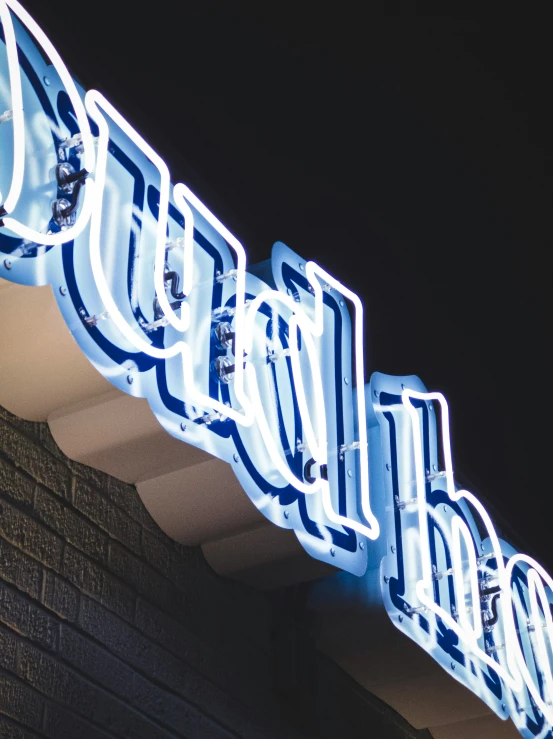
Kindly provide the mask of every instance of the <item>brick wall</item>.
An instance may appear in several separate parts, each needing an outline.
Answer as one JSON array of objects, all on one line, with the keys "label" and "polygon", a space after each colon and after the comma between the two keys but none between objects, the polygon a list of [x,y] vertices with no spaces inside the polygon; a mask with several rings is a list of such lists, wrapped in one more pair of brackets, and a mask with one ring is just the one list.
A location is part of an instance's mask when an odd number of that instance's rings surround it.
[{"label": "brick wall", "polygon": [[214,575],[204,560],[200,549],[180,546],[164,535],[150,518],[133,487],[66,458],[52,440],[47,425],[21,421],[0,408],[0,739],[54,738],[59,739],[105,739],[110,736],[137,739],[201,738],[304,739],[311,737],[401,739],[428,736],[415,731],[378,700],[360,689],[352,680],[311,646],[301,611],[301,587],[272,594],[260,593]]}]

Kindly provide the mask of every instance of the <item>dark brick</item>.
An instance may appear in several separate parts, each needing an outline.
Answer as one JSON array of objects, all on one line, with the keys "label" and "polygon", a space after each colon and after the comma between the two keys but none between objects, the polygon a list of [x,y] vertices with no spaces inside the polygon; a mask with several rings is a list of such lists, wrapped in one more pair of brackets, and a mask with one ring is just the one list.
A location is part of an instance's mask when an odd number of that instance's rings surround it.
[{"label": "dark brick", "polygon": [[27,508],[31,508],[33,504],[34,492],[36,485],[32,480],[16,470],[13,466],[6,461],[0,455],[0,490],[2,497],[10,499]]},{"label": "dark brick", "polygon": [[12,583],[36,599],[39,598],[42,579],[42,567],[37,561],[26,555],[0,537],[0,575],[3,579]]},{"label": "dark brick", "polygon": [[45,711],[43,727],[42,731],[50,739],[108,739],[109,735],[105,733],[85,720],[54,704],[47,704]]},{"label": "dark brick", "polygon": [[79,601],[79,591],[65,580],[50,570],[44,571],[44,585],[42,602],[47,608],[53,611],[64,619],[74,622],[77,618]]},{"label": "dark brick", "polygon": [[203,672],[207,669],[212,674],[218,674],[219,678],[223,679],[224,669],[219,674],[213,665],[217,660],[216,654],[211,647],[200,640],[186,629],[181,622],[170,616],[154,605],[139,597],[136,608],[135,624],[145,635],[154,640],[198,670]]},{"label": "dark brick", "polygon": [[85,631],[107,647],[111,652],[128,663],[148,674],[152,673],[155,658],[154,651],[155,647],[135,629],[130,626],[124,621],[90,598],[83,596],[79,616],[79,623]]},{"label": "dark brick", "polygon": [[0,626],[0,667],[11,672],[15,672],[17,639],[16,635],[4,628]]},{"label": "dark brick", "polygon": [[138,523],[107,499],[96,489],[78,480],[75,489],[75,506],[92,521],[112,536],[133,551],[140,553],[140,527]]},{"label": "dark brick", "polygon": [[40,433],[42,424],[38,422],[28,421],[21,418],[11,413],[0,405],[0,419],[7,421],[10,425],[14,427],[19,431],[31,437],[40,438]]},{"label": "dark brick", "polygon": [[0,716],[0,739],[38,739],[38,735],[35,733],[23,728],[5,717]]},{"label": "dark brick", "polygon": [[187,703],[191,703],[204,712],[212,715],[222,724],[233,727],[243,739],[249,739],[250,735],[248,729],[250,725],[246,709],[230,696],[226,691],[222,690],[168,652],[158,649],[154,651],[155,657],[154,675],[157,681],[163,684],[184,698]]},{"label": "dark brick", "polygon": [[89,718],[93,713],[96,700],[96,689],[89,683],[80,678],[77,674],[49,655],[27,643],[20,643],[19,648],[19,657],[18,672],[19,676],[41,693],[63,704],[70,706],[78,713]]},{"label": "dark brick", "polygon": [[271,612],[268,601],[265,609],[260,609],[257,600],[243,597],[239,588],[233,598],[231,593],[207,586],[204,582],[204,587],[200,585],[184,592],[176,589],[172,589],[169,612],[184,623],[191,630],[203,640],[207,642],[230,662],[247,660],[251,665],[254,672],[272,650],[270,631],[267,626],[271,619]]},{"label": "dark brick", "polygon": [[0,712],[16,720],[25,726],[38,729],[40,725],[41,721],[43,702],[41,698],[37,693],[26,686],[14,677],[4,675],[0,675]]},{"label": "dark brick", "polygon": [[[204,716],[200,718],[199,736],[203,739],[234,739],[238,735],[232,732],[232,733]],[[267,733],[261,733],[257,736],[261,739],[267,739]],[[245,739],[245,735],[241,734],[238,734],[241,739]],[[248,736],[253,738],[253,734],[248,734]]]},{"label": "dark brick", "polygon": [[0,447],[5,455],[22,468],[33,478],[66,499],[71,499],[71,473],[67,467],[47,451],[38,443],[33,442],[11,426],[0,421]]},{"label": "dark brick", "polygon": [[41,609],[35,605],[19,592],[0,581],[0,621],[47,649],[56,649],[59,628],[57,622]]},{"label": "dark brick", "polygon": [[39,436],[41,443],[48,452],[58,459],[67,467],[71,470],[71,461],[64,454],[55,441],[50,431],[50,429],[47,423],[41,423]]},{"label": "dark brick", "polygon": [[173,547],[147,531],[143,531],[142,536],[142,553],[147,562],[154,566],[158,571],[162,573],[178,587],[185,588],[190,578],[190,572],[187,566],[187,560],[182,557]]},{"label": "dark brick", "polygon": [[[0,739],[218,739],[304,739],[316,737],[379,735],[388,739],[427,739],[427,732],[417,732],[361,690],[330,661],[317,658],[306,642],[309,668],[301,671],[296,688],[308,699],[301,732],[290,725],[289,711],[274,688],[275,643],[271,628],[280,619],[276,599],[216,575],[207,564],[200,548],[179,545],[166,536],[149,516],[134,487],[66,458],[53,440],[47,425],[21,421],[0,410],[0,567],[0,714]],[[296,644],[301,634],[291,616],[292,641]]]},{"label": "dark brick", "polygon": [[128,620],[132,620],[135,606],[135,596],[131,589],[105,570],[71,547],[67,545],[64,555],[62,572],[65,577],[82,592],[91,595],[109,608]]},{"label": "dark brick", "polygon": [[105,689],[131,701],[133,693],[133,681],[135,673],[131,668],[102,648],[93,643],[91,639],[80,634],[74,629],[66,625],[62,625],[59,652],[60,656],[85,675],[101,685]]},{"label": "dark brick", "polygon": [[1,501],[0,506],[0,534],[6,539],[45,564],[55,568],[60,566],[63,543],[58,537],[25,513],[11,504]]},{"label": "dark brick", "polygon": [[[95,722],[103,726],[113,736],[121,737],[125,739],[171,739],[176,735],[171,732],[166,731],[139,713],[106,693],[100,693],[94,717]],[[186,734],[179,733],[178,736],[188,739],[196,739],[196,734]]]},{"label": "dark brick", "polygon": [[165,536],[150,515],[143,504],[134,486],[116,479],[111,476],[108,481],[107,488],[102,486],[102,491],[119,507],[126,512],[138,523],[161,536]]},{"label": "dark brick", "polygon": [[76,480],[76,485],[81,480],[105,494],[108,488],[109,483],[111,479],[108,474],[87,465],[71,460],[66,460],[73,473],[80,480]]},{"label": "dark brick", "polygon": [[272,680],[271,665],[265,657],[256,653],[252,658],[249,654],[247,659],[230,660],[213,649],[212,645],[200,639],[189,631],[182,623],[169,616],[155,606],[139,598],[137,603],[135,623],[141,631],[209,680],[219,688],[227,692],[244,704],[263,710],[275,710],[275,703],[266,687]]},{"label": "dark brick", "polygon": [[23,634],[26,634],[28,630],[29,610],[29,600],[24,597],[20,592],[0,581],[0,621]]},{"label": "dark brick", "polygon": [[53,618],[43,611],[40,607],[30,604],[28,627],[27,635],[30,640],[39,644],[44,648],[50,650],[56,650],[59,638],[59,623]]},{"label": "dark brick", "polygon": [[37,491],[35,508],[37,516],[66,540],[94,559],[105,563],[107,548],[107,535],[91,524],[46,490],[39,488]]},{"label": "dark brick", "polygon": [[142,711],[162,724],[185,736],[190,739],[200,736],[199,729],[200,714],[195,708],[184,701],[168,693],[146,679],[136,676],[135,681],[135,688],[134,703]]},{"label": "dark brick", "polygon": [[169,589],[169,584],[165,577],[144,563],[138,558],[114,542],[111,542],[109,548],[109,569],[132,588],[157,603],[166,604],[169,599],[168,593]]}]

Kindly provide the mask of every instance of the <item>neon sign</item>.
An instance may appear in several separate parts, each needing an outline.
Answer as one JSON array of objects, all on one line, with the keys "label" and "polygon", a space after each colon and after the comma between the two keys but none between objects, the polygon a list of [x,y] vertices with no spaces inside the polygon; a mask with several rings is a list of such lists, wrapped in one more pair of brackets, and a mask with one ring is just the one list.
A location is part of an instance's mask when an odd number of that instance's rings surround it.
[{"label": "neon sign", "polygon": [[428,393],[417,377],[390,377],[376,373],[371,380],[375,418],[380,430],[385,461],[380,493],[388,500],[385,527],[389,554],[382,562],[384,604],[394,624],[427,651],[449,672],[485,701],[500,716],[510,716],[523,736],[550,737],[553,718],[551,685],[553,580],[535,560],[519,553],[499,537],[490,516],[476,496],[456,486],[452,464],[448,404],[441,393]]},{"label": "neon sign", "polygon": [[0,277],[25,285],[51,284],[61,313],[82,351],[103,376],[124,392],[147,399],[156,417],[169,434],[229,463],[252,502],[273,524],[293,530],[309,555],[361,577],[369,560],[382,559],[382,600],[393,622],[503,718],[511,717],[523,737],[547,737],[553,724],[553,581],[540,565],[500,539],[484,506],[472,493],[456,487],[452,464],[447,403],[441,394],[428,393],[418,378],[394,378],[376,374],[364,388],[363,307],[359,297],[313,262],[306,262],[281,242],[274,245],[270,262],[248,267],[244,247],[183,182],[172,185],[167,164],[97,90],[84,91],[73,79],[46,36],[16,0],[0,1],[3,43],[0,47],[0,191]]}]

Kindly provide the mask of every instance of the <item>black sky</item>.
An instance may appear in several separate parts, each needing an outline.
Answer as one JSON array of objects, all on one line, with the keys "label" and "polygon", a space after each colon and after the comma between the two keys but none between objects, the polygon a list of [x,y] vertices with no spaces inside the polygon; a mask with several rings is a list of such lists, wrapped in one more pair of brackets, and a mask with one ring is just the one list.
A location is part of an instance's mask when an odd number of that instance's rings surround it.
[{"label": "black sky", "polygon": [[23,0],[84,86],[99,88],[167,159],[174,177],[190,184],[243,241],[253,262],[268,258],[272,242],[281,239],[306,258],[316,260],[362,296],[367,309],[366,348],[369,371],[418,374],[430,389],[441,389],[450,400],[455,466],[472,490],[488,498],[551,570],[550,470],[553,412],[551,397],[551,212],[553,189],[551,75],[553,68],[546,4],[532,4],[532,15],[506,15],[500,3],[476,13],[465,3],[457,14],[449,4],[408,0],[377,4],[300,4],[300,8],[280,3],[154,2],[147,11],[137,3],[100,0],[93,3]]}]

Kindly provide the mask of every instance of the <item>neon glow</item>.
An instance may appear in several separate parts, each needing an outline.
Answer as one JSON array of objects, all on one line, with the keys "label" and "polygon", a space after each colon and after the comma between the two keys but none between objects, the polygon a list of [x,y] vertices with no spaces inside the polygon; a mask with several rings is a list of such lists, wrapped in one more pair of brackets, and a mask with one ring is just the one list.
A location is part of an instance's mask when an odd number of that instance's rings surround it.
[{"label": "neon glow", "polygon": [[[428,393],[417,378],[391,378],[376,374],[370,384],[378,399],[375,409],[381,429],[383,448],[400,442],[397,458],[388,467],[384,494],[392,503],[392,514],[388,517],[387,539],[394,547],[411,547],[400,556],[385,559],[384,601],[389,614],[396,626],[423,647],[454,677],[475,692],[502,718],[510,717],[524,737],[547,736],[553,724],[552,697],[553,580],[535,560],[517,552],[498,536],[492,521],[483,504],[470,492],[456,486],[453,472],[448,405],[442,393]],[[441,413],[441,435],[437,433],[436,409]],[[500,677],[502,689],[499,693],[493,676]],[[439,436],[443,467],[439,466],[438,440]],[[463,662],[459,661],[458,641],[462,646]]]},{"label": "neon glow", "polygon": [[[0,252],[9,257],[10,270],[0,266],[0,277],[26,285],[52,284],[65,322],[88,359],[115,387],[146,400],[166,432],[229,463],[253,504],[276,525],[292,528],[308,554],[360,577],[367,571],[368,545],[377,553],[384,537],[388,546],[383,561],[382,599],[392,622],[503,718],[511,717],[523,737],[545,737],[553,724],[553,580],[538,563],[501,540],[484,505],[473,493],[457,487],[453,470],[448,405],[442,393],[429,393],[417,377],[396,378],[375,374],[365,389],[362,303],[358,296],[312,261],[306,262],[282,243],[274,244],[270,266],[248,269],[245,247],[183,182],[172,185],[168,165],[100,92],[81,90],[42,31],[16,0],[0,0],[5,53],[0,59],[0,132],[10,154],[0,164],[0,177],[6,193],[0,223]],[[52,164],[75,172],[80,184],[70,191],[52,177]],[[26,167],[27,139],[39,141],[44,166]],[[21,75],[21,55],[37,70],[35,83]],[[367,417],[376,417],[380,439],[369,442]],[[74,218],[69,224],[56,222],[54,206]],[[60,206],[66,193],[73,192],[72,208]],[[47,68],[51,84],[41,85]]]},{"label": "neon glow", "polygon": [[[83,147],[83,168],[89,172],[93,172],[95,159],[92,136],[83,103],[74,82],[61,58],[47,37],[33,19],[16,0],[0,0],[0,15],[6,36],[6,44],[12,100],[14,141],[14,163],[11,188],[3,206],[5,213],[11,213],[15,210],[19,200],[24,179],[25,161],[25,124],[20,69],[14,32],[9,9],[11,9],[35,38],[51,61],[72,103],[79,126]],[[79,235],[86,226],[92,212],[94,183],[90,179],[86,186],[81,211],[74,226],[57,233],[43,233],[28,227],[11,217],[3,218],[6,227],[24,239],[48,246],[66,243]]]},{"label": "neon glow", "polygon": [[[469,546],[470,558],[469,576],[471,581],[472,602],[478,604],[480,600],[476,561],[472,537],[465,522],[457,516],[452,521],[453,531],[452,562],[458,602],[463,604],[459,610],[459,622],[454,619],[452,614],[437,604],[429,594],[433,591],[433,580],[429,546],[421,545],[421,558],[423,577],[417,584],[416,591],[420,602],[439,616],[471,650],[481,660],[500,674],[503,680],[514,690],[520,689],[521,683],[516,673],[513,675],[482,649],[477,640],[482,633],[480,620],[478,616],[478,626],[468,624],[462,576],[464,568],[460,548],[457,543],[462,530],[465,541]],[[497,564],[497,575],[501,591],[505,591],[505,570],[498,538],[490,518],[481,503],[467,490],[456,490],[453,473],[449,427],[449,408],[442,393],[422,393],[405,389],[402,394],[402,401],[409,414],[412,424],[420,534],[422,543],[429,541],[426,491],[425,468],[422,457],[422,443],[419,418],[416,410],[411,402],[411,398],[438,402],[442,412],[442,450],[445,466],[445,476],[447,492],[452,501],[464,499],[471,503],[481,516],[492,544],[493,557]],[[502,610],[506,610],[505,597],[501,601]]]}]

